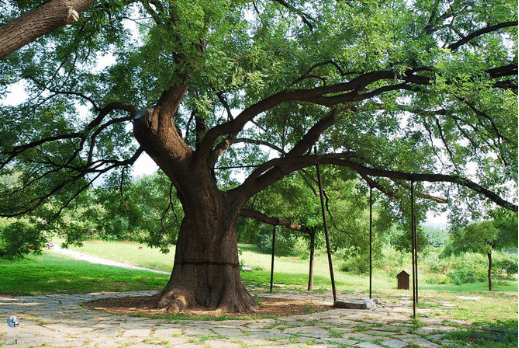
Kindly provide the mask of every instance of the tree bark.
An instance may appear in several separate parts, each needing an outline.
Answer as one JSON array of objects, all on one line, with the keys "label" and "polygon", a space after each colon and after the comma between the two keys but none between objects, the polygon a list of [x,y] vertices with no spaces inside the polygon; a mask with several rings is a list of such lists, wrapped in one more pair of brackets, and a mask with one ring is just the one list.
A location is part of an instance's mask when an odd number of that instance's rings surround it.
[{"label": "tree bark", "polygon": [[236,234],[236,224],[242,204],[235,204],[228,202],[224,193],[218,190],[210,174],[198,175],[194,172],[189,183],[183,181],[185,190],[180,198],[183,206],[185,216],[180,229],[176,247],[175,261],[170,279],[164,290],[152,300],[157,308],[163,308],[171,312],[178,312],[193,306],[199,305],[206,307],[210,310],[219,310],[231,312],[246,312],[256,307],[255,300],[241,283]]},{"label": "tree bark", "polygon": [[487,255],[488,255],[489,264],[488,269],[488,281],[489,291],[491,291],[493,290],[492,285],[492,279],[491,275],[492,267],[492,254],[491,250]]},{"label": "tree bark", "polygon": [[79,13],[93,4],[97,0],[54,0],[31,11],[0,27],[0,59],[1,59],[40,37],[62,26],[73,23],[78,20]]},{"label": "tree bark", "polygon": [[206,307],[210,310],[219,310],[233,312],[244,312],[256,307],[255,300],[241,283],[236,234],[236,224],[241,211],[248,198],[243,194],[231,194],[220,191],[207,160],[208,156],[193,150],[185,143],[176,128],[173,118],[187,90],[187,86],[181,84],[172,87],[163,94],[155,107],[139,111],[135,114],[134,125],[134,135],[141,145],[165,173],[177,189],[177,194],[182,205],[184,214],[177,241],[174,264],[170,279],[163,291],[157,295],[144,302],[143,306],[164,309],[170,312],[178,312],[197,305]]}]

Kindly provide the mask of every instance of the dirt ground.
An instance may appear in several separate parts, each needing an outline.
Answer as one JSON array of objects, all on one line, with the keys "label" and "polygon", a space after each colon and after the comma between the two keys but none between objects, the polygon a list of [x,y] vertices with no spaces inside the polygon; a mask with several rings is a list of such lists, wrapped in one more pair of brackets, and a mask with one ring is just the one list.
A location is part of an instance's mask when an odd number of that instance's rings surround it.
[{"label": "dirt ground", "polygon": [[[190,308],[183,313],[195,316],[219,316],[223,315],[232,316],[263,316],[265,315],[286,317],[284,316],[303,315],[333,309],[333,306],[311,301],[303,300],[297,300],[282,298],[260,298],[260,307],[253,312],[243,313],[227,313],[220,311],[208,311],[203,307],[198,307]],[[139,308],[139,306],[146,297],[140,296],[134,297],[112,298],[91,301],[83,304],[84,306],[92,310],[96,310],[105,311],[110,313],[126,315],[141,314],[154,315],[167,314],[166,310],[161,310],[146,308]]]}]

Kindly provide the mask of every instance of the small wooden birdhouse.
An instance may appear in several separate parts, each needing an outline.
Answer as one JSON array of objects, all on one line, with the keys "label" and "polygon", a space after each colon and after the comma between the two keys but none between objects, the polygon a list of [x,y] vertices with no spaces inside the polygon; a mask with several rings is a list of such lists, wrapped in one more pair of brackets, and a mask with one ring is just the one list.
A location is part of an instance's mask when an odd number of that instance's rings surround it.
[{"label": "small wooden birdhouse", "polygon": [[401,271],[401,272],[397,274],[397,289],[402,289],[409,290],[409,283],[410,275],[406,272],[405,271]]}]

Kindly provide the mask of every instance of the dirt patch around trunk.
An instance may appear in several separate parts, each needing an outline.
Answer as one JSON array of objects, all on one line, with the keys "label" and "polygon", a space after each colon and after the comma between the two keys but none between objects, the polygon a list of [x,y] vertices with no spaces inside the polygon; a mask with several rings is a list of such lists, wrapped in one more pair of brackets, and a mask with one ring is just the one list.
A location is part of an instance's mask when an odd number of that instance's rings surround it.
[{"label": "dirt patch around trunk", "polygon": [[[205,316],[218,317],[225,315],[228,317],[240,317],[245,316],[249,317],[272,316],[278,316],[283,317],[297,315],[303,315],[330,310],[334,306],[312,301],[281,298],[260,298],[260,306],[256,310],[245,313],[228,313],[221,311],[209,311],[204,307],[192,307],[182,313],[193,317]],[[148,297],[142,296],[111,298],[96,300],[84,303],[83,306],[93,310],[105,311],[113,314],[128,315],[165,315],[169,314],[165,310],[146,308],[140,308],[141,303]]]}]

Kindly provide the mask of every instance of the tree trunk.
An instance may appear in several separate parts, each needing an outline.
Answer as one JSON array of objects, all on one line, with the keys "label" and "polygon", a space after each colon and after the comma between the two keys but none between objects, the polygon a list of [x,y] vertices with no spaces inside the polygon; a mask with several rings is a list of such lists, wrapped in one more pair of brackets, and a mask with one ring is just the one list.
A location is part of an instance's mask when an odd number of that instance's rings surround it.
[{"label": "tree trunk", "polygon": [[487,254],[488,256],[489,263],[488,270],[488,281],[489,291],[492,291],[492,279],[491,275],[492,267],[492,256],[491,251]]},{"label": "tree trunk", "polygon": [[160,167],[176,187],[178,196],[184,210],[184,219],[181,225],[177,241],[174,264],[170,279],[165,288],[161,293],[144,302],[143,305],[164,309],[171,312],[178,312],[197,305],[206,307],[210,310],[219,310],[233,312],[244,312],[256,307],[255,300],[241,283],[236,234],[236,226],[238,217],[247,197],[220,191],[208,162],[208,156],[193,150],[184,142],[176,128],[173,118],[187,90],[186,85],[175,85],[163,93],[156,107],[137,112],[134,119],[134,135],[144,149]]},{"label": "tree trunk", "polygon": [[80,13],[95,2],[95,0],[54,0],[35,9],[0,27],[0,59],[1,59],[40,37],[60,27],[77,21]]},{"label": "tree trunk", "polygon": [[171,312],[178,312],[193,306],[203,306],[211,310],[217,309],[230,312],[244,312],[256,307],[255,300],[241,283],[236,234],[236,223],[242,206],[227,202],[224,193],[218,190],[210,175],[191,175],[192,183],[184,183],[180,197],[184,210],[185,216],[180,229],[176,247],[176,251],[174,265],[170,279],[165,288],[153,301],[157,308],[164,308]]}]

